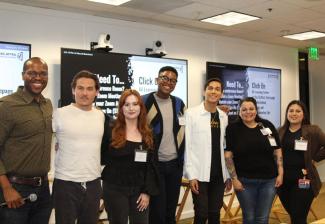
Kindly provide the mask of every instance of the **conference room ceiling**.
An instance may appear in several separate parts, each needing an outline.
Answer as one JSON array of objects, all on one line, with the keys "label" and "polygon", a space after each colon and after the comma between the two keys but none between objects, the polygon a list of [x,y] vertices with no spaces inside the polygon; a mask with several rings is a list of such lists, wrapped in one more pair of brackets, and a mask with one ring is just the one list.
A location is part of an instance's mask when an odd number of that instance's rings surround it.
[{"label": "conference room ceiling", "polygon": [[[175,28],[191,30],[259,42],[279,45],[297,48],[306,51],[307,47],[314,46],[320,48],[321,53],[325,54],[325,38],[321,38],[303,41],[295,40],[284,38],[281,36],[301,32],[313,30],[325,32],[325,0],[133,0],[120,6],[114,6],[96,3],[85,0],[0,0],[0,1],[17,4],[66,11],[75,12],[104,17],[144,23],[161,25]],[[224,26],[201,22],[200,19],[224,13],[230,11],[234,11],[263,18],[262,19],[231,26]]]}]

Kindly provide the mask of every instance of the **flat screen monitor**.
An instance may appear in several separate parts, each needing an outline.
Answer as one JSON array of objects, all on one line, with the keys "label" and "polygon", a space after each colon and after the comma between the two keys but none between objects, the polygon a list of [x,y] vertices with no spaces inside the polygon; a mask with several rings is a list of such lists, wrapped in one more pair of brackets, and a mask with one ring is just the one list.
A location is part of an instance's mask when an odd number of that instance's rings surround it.
[{"label": "flat screen monitor", "polygon": [[229,119],[232,121],[237,118],[239,100],[247,96],[255,98],[257,102],[259,115],[263,118],[271,121],[276,127],[280,127],[281,107],[281,69],[268,68],[239,65],[228,64],[212,62],[207,62],[206,71],[207,79],[217,77],[221,79],[224,85],[224,93],[222,98],[218,103],[230,106]]},{"label": "flat screen monitor", "polygon": [[100,82],[100,89],[99,94],[96,100],[95,105],[99,107],[106,113],[114,116],[117,112],[118,100],[123,90],[127,88],[131,88],[139,91],[141,95],[152,92],[157,90],[156,78],[157,78],[159,69],[164,66],[173,66],[178,72],[178,81],[175,89],[172,94],[179,97],[187,104],[187,60],[164,58],[156,58],[129,54],[113,53],[105,53],[85,50],[61,48],[61,106],[65,106],[73,102],[71,87],[70,85],[74,75],[82,70],[87,70],[97,75]]},{"label": "flat screen monitor", "polygon": [[0,72],[1,70],[0,77],[0,97],[8,95],[16,91],[18,86],[23,85],[22,76],[23,63],[30,58],[31,54],[31,44],[20,43],[6,42],[0,41]]}]

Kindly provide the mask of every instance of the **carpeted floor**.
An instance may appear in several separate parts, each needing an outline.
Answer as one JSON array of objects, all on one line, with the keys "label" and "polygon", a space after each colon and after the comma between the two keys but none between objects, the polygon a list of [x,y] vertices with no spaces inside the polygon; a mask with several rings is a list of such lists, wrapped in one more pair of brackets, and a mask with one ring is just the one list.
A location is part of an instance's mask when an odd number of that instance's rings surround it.
[{"label": "carpeted floor", "polygon": [[[281,204],[279,200],[276,200],[271,213],[270,216],[270,220],[269,224],[290,223],[290,221],[289,217],[286,213]],[[320,193],[316,199],[314,201],[312,205],[312,208],[318,219],[325,218],[325,185],[323,182],[323,186]],[[194,219],[185,219],[187,220],[182,220],[177,223],[179,224],[192,224],[193,220]],[[308,216],[308,223],[315,221],[315,217],[313,216],[311,212],[310,212]],[[243,222],[239,221],[235,221],[237,222],[233,222],[230,224],[240,224]],[[224,215],[224,211],[222,208],[221,214],[222,218]],[[221,223],[225,223],[227,222],[223,222]]]}]

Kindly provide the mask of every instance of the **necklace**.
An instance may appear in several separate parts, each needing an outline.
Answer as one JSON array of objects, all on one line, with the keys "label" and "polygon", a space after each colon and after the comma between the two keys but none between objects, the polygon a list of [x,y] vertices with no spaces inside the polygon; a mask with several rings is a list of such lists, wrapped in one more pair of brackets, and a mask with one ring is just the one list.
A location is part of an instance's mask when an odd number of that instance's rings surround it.
[{"label": "necklace", "polygon": [[297,131],[301,128],[301,125],[297,126],[289,126],[289,130],[293,133]]},{"label": "necklace", "polygon": [[219,128],[219,123],[217,119],[216,121],[216,115],[218,114],[217,110],[214,114],[213,118],[211,118],[210,123],[211,128]]}]

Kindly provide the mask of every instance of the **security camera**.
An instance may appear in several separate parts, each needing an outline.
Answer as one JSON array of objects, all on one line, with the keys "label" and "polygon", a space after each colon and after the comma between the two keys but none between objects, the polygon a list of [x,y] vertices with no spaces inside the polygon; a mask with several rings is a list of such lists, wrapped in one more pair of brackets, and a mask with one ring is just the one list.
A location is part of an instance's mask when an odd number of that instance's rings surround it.
[{"label": "security camera", "polygon": [[158,39],[155,43],[155,46],[159,48],[162,46],[162,42],[159,40]]},{"label": "security camera", "polygon": [[108,34],[101,34],[99,37],[98,42],[91,42],[91,49],[99,51],[109,52],[109,51],[113,50],[113,46],[110,42],[110,35]]},{"label": "security camera", "polygon": [[162,57],[167,55],[167,53],[164,49],[164,47],[162,41],[158,40],[153,42],[153,48],[146,48],[146,54],[147,56],[158,57]]}]

